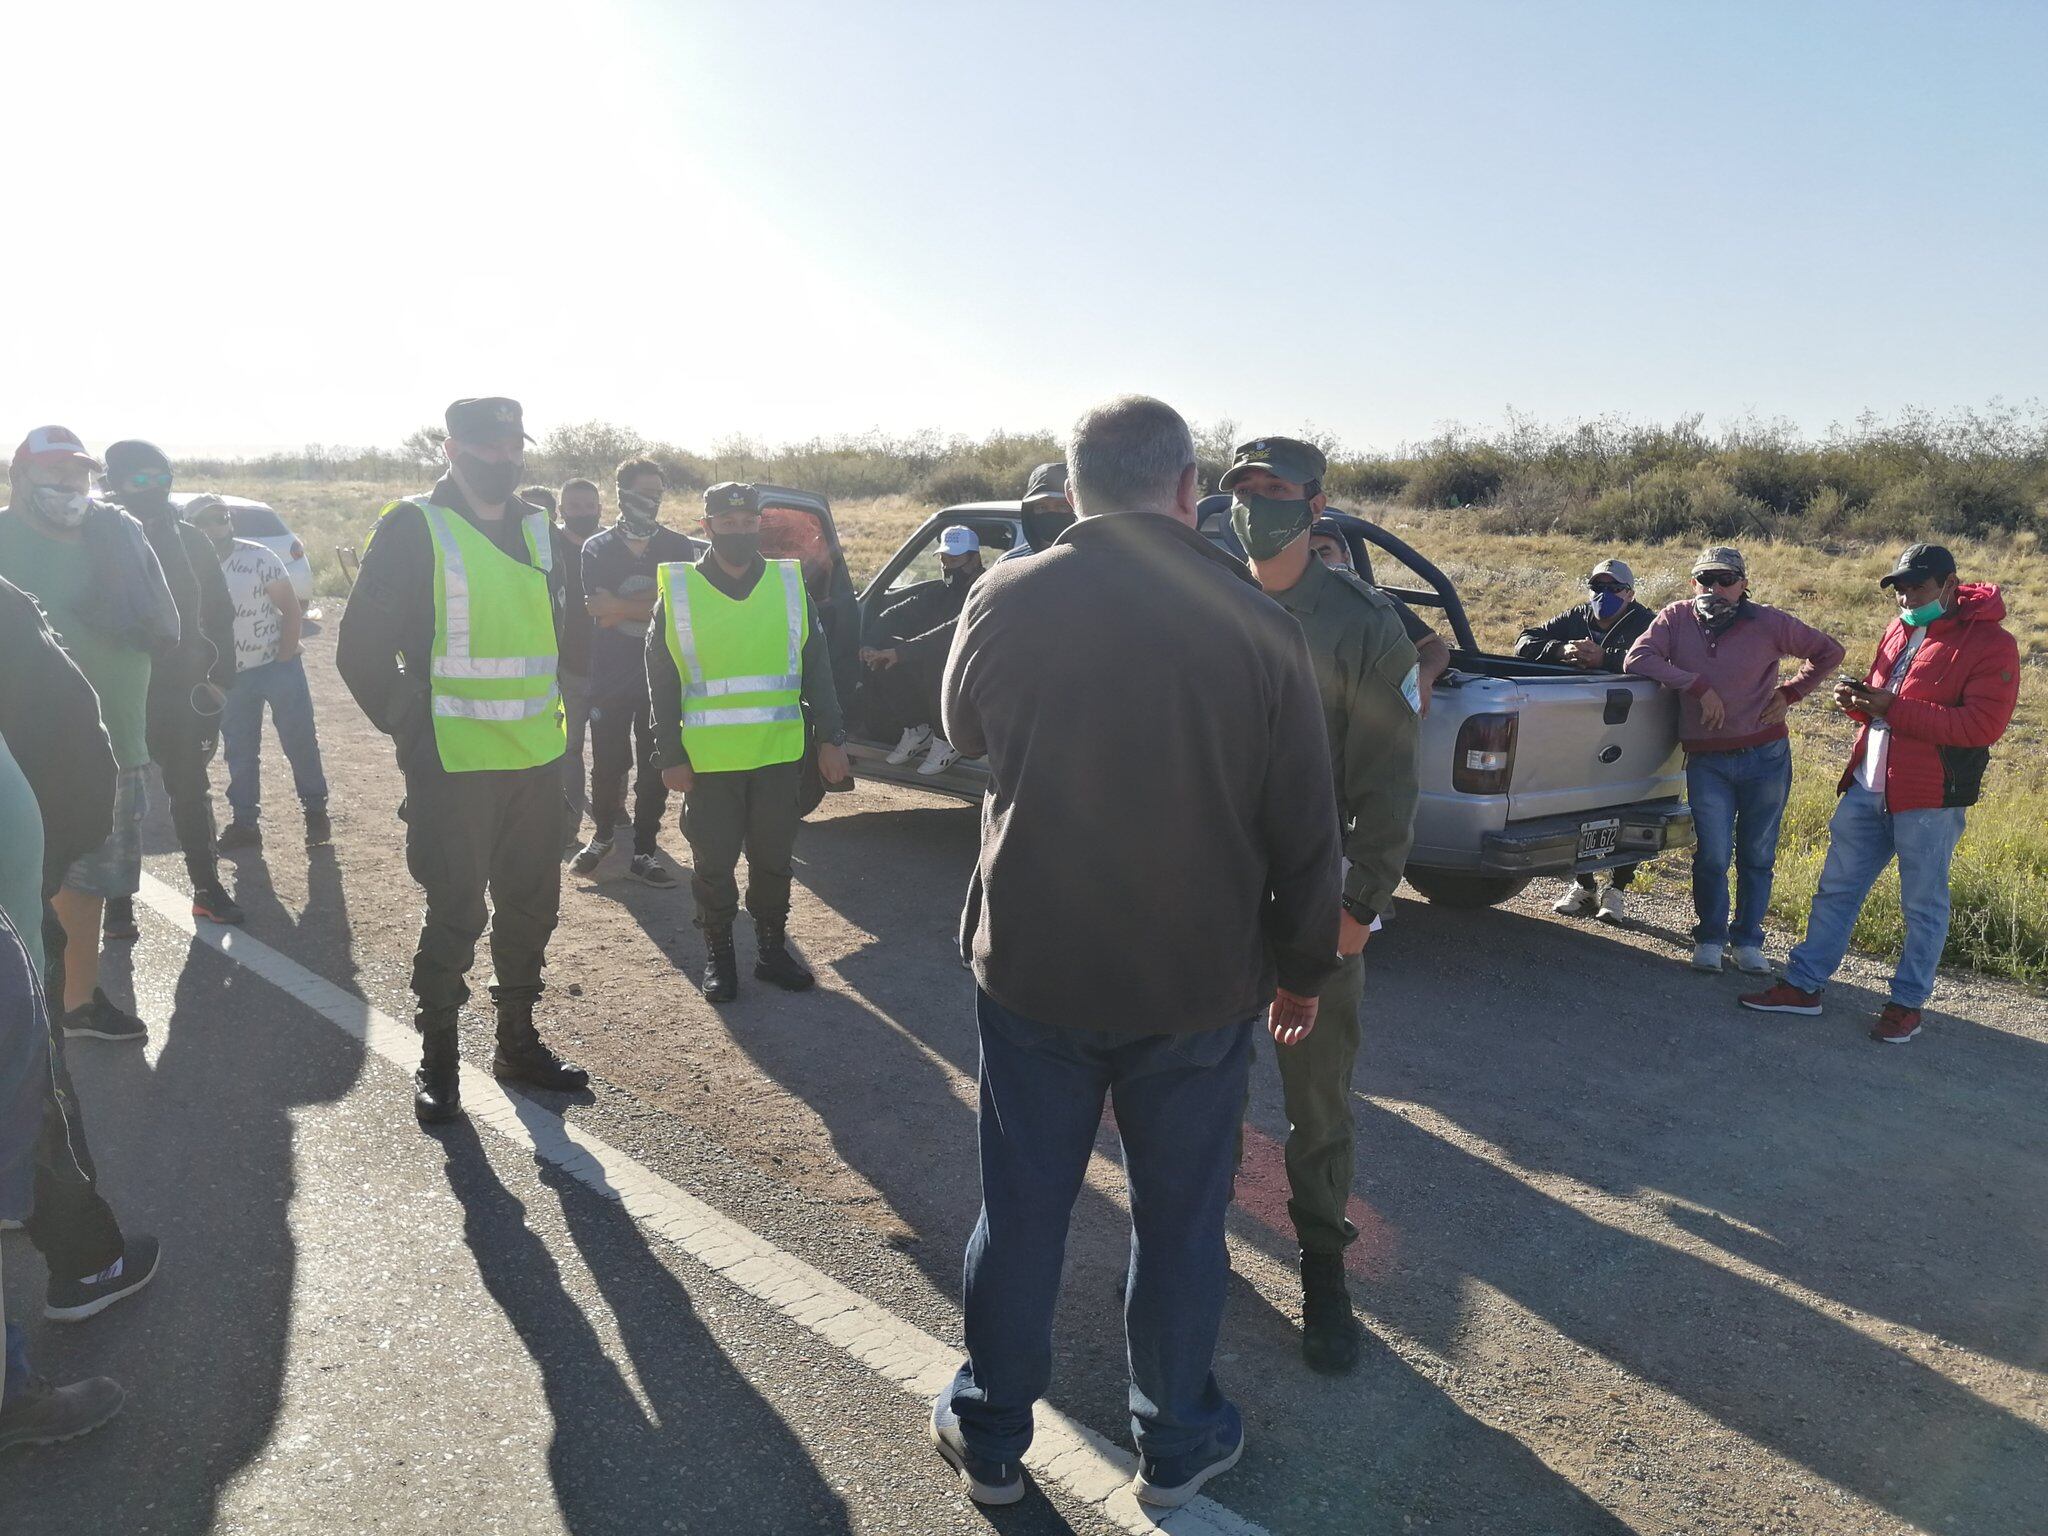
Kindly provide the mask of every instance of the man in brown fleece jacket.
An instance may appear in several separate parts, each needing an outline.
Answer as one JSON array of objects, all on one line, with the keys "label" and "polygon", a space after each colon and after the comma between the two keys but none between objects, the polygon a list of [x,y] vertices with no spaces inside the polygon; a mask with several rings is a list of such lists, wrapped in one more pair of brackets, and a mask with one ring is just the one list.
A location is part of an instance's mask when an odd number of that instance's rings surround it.
[{"label": "man in brown fleece jacket", "polygon": [[1228,1277],[1224,1229],[1254,1030],[1265,1013],[1283,1045],[1314,1028],[1319,988],[1336,971],[1340,884],[1336,799],[1319,693],[1301,628],[1238,563],[1195,532],[1196,456],[1186,423],[1161,401],[1129,396],[1093,410],[1076,426],[1066,462],[1080,520],[1032,558],[999,563],[970,592],[954,637],[943,686],[944,736],[968,756],[987,756],[992,782],[962,936],[978,985],[983,1211],[967,1250],[964,1365],[933,1406],[932,1437],[978,1502],[1010,1503],[1024,1492],[1018,1463],[1032,1436],[1032,1404],[1046,1390],[1066,1228],[1108,1095],[1113,1100],[1130,1183],[1134,1237],[1126,1309],[1140,1500],[1178,1506],[1241,1455],[1244,1425],[1211,1371]]}]

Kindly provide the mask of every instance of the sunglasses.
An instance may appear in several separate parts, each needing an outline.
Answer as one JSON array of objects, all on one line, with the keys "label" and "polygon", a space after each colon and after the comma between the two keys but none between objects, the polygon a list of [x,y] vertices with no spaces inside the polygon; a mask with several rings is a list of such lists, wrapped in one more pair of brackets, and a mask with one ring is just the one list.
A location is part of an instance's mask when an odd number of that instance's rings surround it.
[{"label": "sunglasses", "polygon": [[166,471],[138,471],[126,477],[125,484],[128,488],[137,490],[160,489],[168,489],[174,482],[173,473]]},{"label": "sunglasses", "polygon": [[1725,588],[1740,584],[1744,578],[1734,573],[1725,571],[1710,571],[1696,574],[1693,579],[1699,585]]},{"label": "sunglasses", "polygon": [[1619,584],[1612,581],[1589,581],[1589,589],[1595,593],[1605,593],[1618,592],[1622,590]]}]

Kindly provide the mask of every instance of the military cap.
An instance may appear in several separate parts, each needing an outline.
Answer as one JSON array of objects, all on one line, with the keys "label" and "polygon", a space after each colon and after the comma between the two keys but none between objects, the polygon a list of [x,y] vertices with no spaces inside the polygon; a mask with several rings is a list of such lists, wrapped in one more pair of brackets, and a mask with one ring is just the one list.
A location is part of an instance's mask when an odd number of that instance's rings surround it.
[{"label": "military cap", "polygon": [[448,406],[445,413],[445,423],[448,436],[458,441],[482,443],[499,441],[509,436],[534,441],[524,432],[521,406],[518,401],[503,397],[460,398]]},{"label": "military cap", "polygon": [[1302,485],[1322,479],[1328,469],[1325,455],[1312,444],[1286,437],[1272,436],[1254,439],[1236,446],[1231,464],[1218,483],[1218,490],[1229,491],[1247,470],[1262,469],[1289,483]]},{"label": "military cap", "polygon": [[754,486],[737,482],[721,482],[706,489],[703,496],[707,516],[730,512],[759,511],[759,500]]}]

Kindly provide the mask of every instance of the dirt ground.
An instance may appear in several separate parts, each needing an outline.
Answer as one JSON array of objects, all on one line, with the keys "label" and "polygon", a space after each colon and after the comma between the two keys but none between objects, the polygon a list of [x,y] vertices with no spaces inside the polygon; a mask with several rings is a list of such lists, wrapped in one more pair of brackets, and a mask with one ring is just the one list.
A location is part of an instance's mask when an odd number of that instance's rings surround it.
[{"label": "dirt ground", "polygon": [[[1233,1241],[1238,1274],[1219,1367],[1260,1447],[1216,1494],[1273,1531],[2036,1533],[2048,1530],[2048,1016],[2036,992],[1945,974],[1924,1034],[1905,1049],[1873,1045],[1863,1031],[1883,998],[1883,968],[1852,960],[1819,1020],[1763,1018],[1735,1008],[1744,980],[1687,971],[1678,887],[1668,880],[1621,929],[1556,919],[1543,883],[1504,909],[1458,914],[1404,897],[1368,956],[1367,1046],[1357,1079],[1356,1290],[1381,1346],[1345,1380],[1316,1379],[1300,1367],[1278,1145],[1285,1133],[1275,1074],[1261,1061]],[[591,880],[566,875],[545,1010],[555,1041],[601,1079],[590,1103],[565,1112],[902,1314],[956,1338],[960,1254],[976,1208],[971,990],[951,937],[978,830],[973,810],[899,789],[868,787],[824,805],[800,838],[794,938],[822,975],[818,992],[795,1000],[753,985],[720,1014],[687,981],[703,962],[686,888],[660,893],[626,880],[620,853]],[[352,706],[331,665],[336,599],[307,650],[334,799],[338,862],[309,889],[281,757],[265,752],[272,847],[234,880],[257,934],[398,1015],[421,904],[404,868],[392,753]],[[1113,1134],[1106,1130],[1070,1245],[1055,1399],[1098,1430],[1124,1437],[1120,1292],[1125,1219]],[[671,812],[662,848],[684,873],[688,856]]]}]

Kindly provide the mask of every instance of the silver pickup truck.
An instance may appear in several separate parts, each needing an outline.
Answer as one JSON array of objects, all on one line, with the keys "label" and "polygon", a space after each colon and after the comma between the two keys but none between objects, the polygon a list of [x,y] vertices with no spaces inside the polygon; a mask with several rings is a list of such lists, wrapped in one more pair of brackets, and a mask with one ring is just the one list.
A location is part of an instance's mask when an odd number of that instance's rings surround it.
[{"label": "silver pickup truck", "polygon": [[[1426,586],[1382,589],[1450,626],[1453,665],[1438,681],[1421,740],[1421,796],[1406,880],[1435,904],[1472,907],[1504,902],[1537,875],[1584,872],[1643,860],[1693,840],[1678,743],[1676,698],[1647,680],[1489,654],[1480,650],[1456,591],[1439,570],[1393,534],[1363,519],[1339,512],[1329,515],[1344,529],[1360,571],[1371,574],[1374,548],[1395,559]],[[787,536],[806,532],[803,549],[833,642],[834,670],[854,735],[848,747],[860,774],[978,803],[989,784],[985,763],[966,759],[933,777],[885,761],[891,745],[863,733],[857,637],[866,618],[902,588],[938,577],[938,538],[949,525],[973,527],[989,562],[1026,543],[1017,501],[953,505],[931,517],[903,543],[855,599],[823,497],[778,491]],[[1241,556],[1228,524],[1226,497],[1203,502],[1201,530],[1221,547]]]}]

